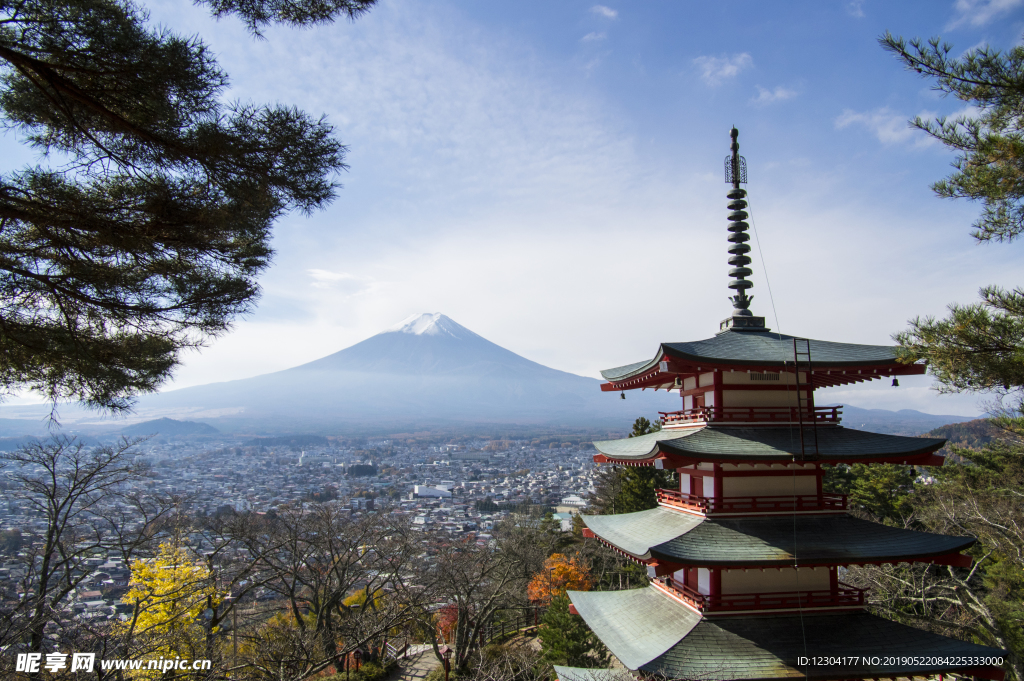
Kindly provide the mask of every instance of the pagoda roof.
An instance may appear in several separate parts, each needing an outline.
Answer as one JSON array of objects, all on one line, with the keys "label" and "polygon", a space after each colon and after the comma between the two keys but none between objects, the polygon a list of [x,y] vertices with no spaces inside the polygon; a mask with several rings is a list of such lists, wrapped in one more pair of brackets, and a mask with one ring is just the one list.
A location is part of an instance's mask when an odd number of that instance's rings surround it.
[{"label": "pagoda roof", "polygon": [[606,542],[642,561],[655,560],[691,566],[746,567],[793,565],[824,565],[925,560],[960,552],[976,542],[972,537],[950,536],[891,527],[846,515],[810,515],[727,518],[707,518],[661,507],[633,513],[612,515],[582,515],[583,522],[594,534]]},{"label": "pagoda roof", "polygon": [[[747,681],[792,678],[843,679],[857,678],[927,676],[960,671],[984,678],[1002,678],[1002,671],[996,667],[978,668],[963,664],[939,664],[962,658],[1004,657],[1006,651],[954,639],[891,621],[868,613],[859,612],[843,614],[806,614],[802,616],[706,618],[677,644],[639,669],[646,672],[664,674],[666,678],[712,678],[724,681]],[[798,667],[798,657],[816,657],[843,658],[843,664]],[[864,658],[876,658],[874,665]]]},{"label": "pagoda roof", "polygon": [[[967,665],[885,664],[901,657],[1004,657],[1006,651],[952,639],[861,612],[838,614],[805,614],[801,616],[766,616],[705,618],[654,586],[641,589],[598,592],[568,591],[569,599],[593,631],[626,668],[673,678],[711,678],[731,681],[810,677],[827,679],[910,676],[967,671]],[[797,667],[797,657],[857,657],[844,665]],[[971,673],[998,679],[1000,670],[991,667],[983,670],[973,668]],[[880,665],[861,663],[864,657],[880,657]]]},{"label": "pagoda roof", "polygon": [[[720,462],[739,461],[788,462],[801,453],[799,425],[771,427],[746,427],[712,426],[684,429],[667,429],[637,437],[593,442],[594,448],[610,459],[625,462],[646,462],[664,455],[693,461]],[[839,426],[821,426],[816,428],[818,455],[815,460],[826,462],[901,461],[926,456],[940,449],[945,443],[945,439],[900,436],[859,431]]]},{"label": "pagoda roof", "polygon": [[[766,331],[739,331],[730,329],[722,332],[709,339],[687,342],[662,343],[653,359],[605,370],[600,373],[607,380],[617,382],[639,375],[654,368],[666,357],[685,365],[700,365],[708,370],[717,365],[752,367],[782,367],[793,362],[793,336]],[[810,350],[815,370],[883,366],[887,365],[898,366],[895,346],[867,345],[810,340]]]},{"label": "pagoda roof", "polygon": [[652,509],[631,513],[608,515],[581,515],[583,522],[594,534],[623,551],[639,558],[650,558],[650,550],[694,530],[707,519],[702,516],[679,512],[659,507]]},{"label": "pagoda roof", "polygon": [[636,669],[666,653],[695,628],[702,619],[701,615],[652,586],[646,588],[620,591],[588,592],[571,591],[567,592],[576,610],[610,651],[629,669]]},{"label": "pagoda roof", "polygon": [[634,678],[633,674],[622,669],[610,669],[606,668],[592,669],[554,665],[553,666],[558,681],[622,681],[628,678]]}]

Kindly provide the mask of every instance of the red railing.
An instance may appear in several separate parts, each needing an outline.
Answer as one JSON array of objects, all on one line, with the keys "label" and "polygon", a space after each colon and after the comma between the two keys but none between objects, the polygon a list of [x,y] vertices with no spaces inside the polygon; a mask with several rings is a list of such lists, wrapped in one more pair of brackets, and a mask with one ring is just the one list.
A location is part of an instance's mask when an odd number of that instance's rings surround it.
[{"label": "red railing", "polygon": [[797,512],[802,511],[843,510],[847,509],[847,496],[839,494],[759,496],[737,497],[728,497],[717,499],[701,497],[696,495],[667,489],[656,489],[657,500],[660,505],[680,508],[685,510],[711,514],[717,513],[768,512]]},{"label": "red railing", "polygon": [[743,423],[776,424],[804,422],[827,423],[840,423],[842,406],[816,407],[812,409],[804,409],[801,416],[799,407],[699,407],[670,412],[660,412],[662,425],[674,426],[697,425],[703,423],[730,423],[739,424]]},{"label": "red railing", "polygon": [[724,594],[711,596],[704,595],[674,580],[670,577],[665,577],[662,583],[677,595],[697,609],[706,612],[717,612],[801,608],[850,607],[864,607],[866,591],[840,582],[837,590],[800,591],[769,593]]}]

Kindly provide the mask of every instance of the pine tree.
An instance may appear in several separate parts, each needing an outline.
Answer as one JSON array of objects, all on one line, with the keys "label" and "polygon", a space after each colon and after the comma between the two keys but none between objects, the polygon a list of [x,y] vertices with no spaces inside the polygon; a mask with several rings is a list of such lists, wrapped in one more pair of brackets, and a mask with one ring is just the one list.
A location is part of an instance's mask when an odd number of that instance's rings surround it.
[{"label": "pine tree", "polygon": [[826,468],[824,487],[827,492],[849,495],[850,507],[865,512],[878,522],[904,527],[914,513],[913,502],[917,472],[914,467],[895,464],[852,465],[840,464]]},{"label": "pine tree", "polygon": [[541,642],[543,661],[549,664],[588,668],[601,668],[607,666],[609,657],[607,650],[581,617],[570,613],[570,600],[564,592],[555,597],[543,617],[538,636]]},{"label": "pine tree", "polygon": [[[627,467],[622,470],[620,487],[615,504],[615,513],[630,513],[654,508],[658,505],[655,489],[672,487],[671,472],[650,467]],[[630,438],[637,437],[662,430],[659,422],[652,423],[644,417],[640,417],[634,422]]]},{"label": "pine tree", "polygon": [[[970,551],[976,562],[969,569],[929,566],[864,567],[851,569],[850,576],[873,588],[878,609],[888,616],[905,619],[961,638],[1009,649],[1008,666],[1019,681],[1024,681],[1024,638],[1021,634],[1024,546],[1021,467],[1024,432],[1024,289],[982,288],[980,304],[950,306],[947,318],[921,317],[912,320],[909,329],[896,335],[905,362],[926,361],[940,391],[988,394],[999,399],[1002,414],[991,422],[1004,429],[1004,435],[986,443],[981,451],[952,447],[957,457],[932,472],[934,482],[909,491],[912,471],[893,476],[882,467],[856,467],[832,475],[832,482],[845,483],[863,507],[879,517],[944,534],[973,534],[980,540]],[[939,197],[980,201],[983,208],[971,234],[977,241],[1011,242],[1024,233],[1024,49],[1020,45],[1004,53],[986,46],[970,49],[958,57],[950,57],[953,48],[936,37],[926,43],[885,34],[879,41],[911,70],[931,80],[934,89],[967,103],[975,114],[927,122],[919,117],[911,123],[956,152],[955,172],[932,186]]]},{"label": "pine tree", "polygon": [[[183,349],[198,346],[227,329],[235,316],[251,310],[259,294],[257,276],[271,263],[271,227],[282,214],[296,209],[306,214],[331,202],[338,186],[333,177],[344,168],[344,149],[325,121],[285,105],[228,104],[222,100],[228,79],[202,41],[149,26],[146,11],[128,0],[0,0],[0,119],[52,163],[0,173],[0,394],[30,388],[53,400],[76,399],[107,410],[128,409],[133,395],[153,390],[171,374]],[[239,15],[254,34],[271,22],[311,25],[365,12],[376,0],[206,0],[216,16]]]},{"label": "pine tree", "polygon": [[[987,46],[971,49],[958,57],[951,57],[952,46],[935,37],[926,44],[920,40],[907,41],[887,33],[879,41],[911,70],[931,80],[934,89],[968,103],[978,114],[928,121],[918,117],[912,123],[957,153],[953,174],[932,186],[939,197],[982,202],[981,217],[975,222],[972,236],[979,241],[1011,242],[1024,234],[1024,47],[1017,46],[1004,53]],[[1019,412],[1024,402],[1024,289],[1005,290],[994,286],[981,290],[981,303],[970,305],[951,305],[948,318],[922,317],[912,320],[910,329],[896,336],[903,349],[906,362],[928,359],[929,371],[937,378],[940,391],[989,393],[1001,397],[1012,395],[1010,409]]]}]

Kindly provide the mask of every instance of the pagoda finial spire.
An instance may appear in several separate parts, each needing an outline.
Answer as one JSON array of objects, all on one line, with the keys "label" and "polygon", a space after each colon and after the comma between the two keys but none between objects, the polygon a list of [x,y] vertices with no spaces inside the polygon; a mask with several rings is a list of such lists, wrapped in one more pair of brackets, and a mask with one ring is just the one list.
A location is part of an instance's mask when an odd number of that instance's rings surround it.
[{"label": "pagoda finial spire", "polygon": [[751,262],[749,255],[750,246],[746,243],[750,238],[747,232],[749,224],[745,221],[749,214],[742,209],[747,208],[746,191],[739,186],[747,182],[747,169],[745,159],[739,155],[738,129],[734,127],[730,131],[731,141],[731,155],[725,158],[725,180],[733,185],[726,197],[731,200],[727,207],[732,211],[728,217],[730,223],[728,227],[730,247],[728,263],[733,266],[728,275],[735,279],[727,285],[737,293],[729,298],[733,305],[732,315],[721,323],[721,329],[764,330],[764,317],[754,317],[749,308],[754,296],[748,296],[746,292],[754,285],[745,278],[753,273],[748,266]]}]

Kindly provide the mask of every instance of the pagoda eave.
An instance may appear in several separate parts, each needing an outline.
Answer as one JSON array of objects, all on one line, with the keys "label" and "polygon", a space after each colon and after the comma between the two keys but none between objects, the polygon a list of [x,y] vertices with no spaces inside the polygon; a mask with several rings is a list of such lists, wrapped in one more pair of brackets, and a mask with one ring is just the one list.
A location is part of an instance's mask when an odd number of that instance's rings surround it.
[{"label": "pagoda eave", "polygon": [[[709,425],[692,428],[668,429],[633,438],[593,442],[598,452],[594,462],[628,466],[635,465],[673,469],[692,465],[697,462],[720,463],[788,463],[801,456],[799,426],[747,426],[739,425]],[[865,432],[837,426],[824,426],[817,429],[818,452],[806,459],[821,463],[895,463],[911,465],[942,465],[943,457],[934,454],[945,445],[945,439],[899,436]]]},{"label": "pagoda eave", "polygon": [[608,542],[601,540],[603,544],[641,564],[648,565],[655,563],[664,565],[663,570],[678,566],[677,569],[696,567],[727,569],[759,570],[780,569],[788,567],[814,567],[880,565],[890,565],[919,563],[968,567],[973,563],[973,559],[969,556],[956,552],[928,556],[924,555],[894,556],[871,560],[861,559],[784,559],[773,561],[769,564],[762,560],[742,561],[688,559],[685,563],[671,563],[657,552],[652,551],[649,558],[643,559],[632,556],[618,549]]},{"label": "pagoda eave", "polygon": [[634,563],[647,567],[649,578],[666,576],[687,568],[699,567],[719,569],[766,570],[793,567],[830,567],[838,565],[873,565],[922,563],[966,568],[972,566],[973,558],[957,551],[933,555],[914,555],[902,557],[897,556],[871,560],[844,559],[841,563],[833,559],[827,560],[786,559],[767,562],[763,560],[751,561],[734,561],[689,559],[685,562],[680,562],[677,556],[666,557],[653,550],[643,554],[635,554],[625,550],[595,533],[588,528],[583,528],[583,537],[595,539],[611,550]]},{"label": "pagoda eave", "polygon": [[[659,374],[672,377],[719,371],[793,371],[793,336],[768,332],[724,331],[709,339],[691,342],[661,344],[653,359],[602,371],[602,376],[609,382],[603,390],[619,390],[645,387],[642,383],[646,381],[653,387]],[[814,360],[812,374],[815,379],[820,379],[819,387],[867,380],[869,372],[873,377],[918,374],[925,372],[924,364],[908,363],[897,356],[898,349],[891,346],[873,346],[810,340],[809,344]]]},{"label": "pagoda eave", "polygon": [[[594,463],[617,465],[629,467],[654,467],[660,470],[671,470],[692,466],[701,462],[712,463],[718,462],[727,463],[788,463],[793,461],[793,455],[787,455],[774,458],[763,457],[753,458],[744,458],[723,456],[716,458],[709,456],[703,456],[699,458],[685,458],[659,451],[657,455],[646,459],[618,458],[607,456],[603,454],[593,455]],[[809,460],[827,464],[832,463],[854,464],[858,463],[873,464],[897,464],[936,467],[943,466],[946,458],[931,451],[911,456],[896,455],[873,457],[847,458],[836,460],[818,457]]]},{"label": "pagoda eave", "polygon": [[[637,389],[678,390],[677,380],[710,372],[748,372],[753,368],[766,372],[783,373],[793,373],[792,365],[735,363],[714,363],[690,364],[668,361],[663,359],[644,371],[619,380],[610,380],[599,387],[605,392],[617,392]],[[811,373],[810,387],[820,388],[854,384],[882,378],[924,374],[927,368],[922,364],[878,364],[869,363],[841,368],[815,366]]]},{"label": "pagoda eave", "polygon": [[[860,611],[741,615],[709,618],[654,585],[639,589],[601,592],[567,592],[574,609],[627,669],[672,678],[713,678],[725,681],[764,681],[783,678],[846,679],[874,679],[960,673],[1000,681],[1004,674],[997,664],[1007,654],[1003,650],[961,641],[897,623]],[[828,660],[815,666],[815,658]]]},{"label": "pagoda eave", "polygon": [[660,574],[674,566],[743,569],[922,562],[961,566],[970,565],[970,558],[959,553],[976,543],[975,537],[949,536],[891,527],[845,515],[826,515],[785,517],[709,518],[662,507],[626,514],[581,516],[589,534],[621,554],[639,563],[663,565]]},{"label": "pagoda eave", "polygon": [[783,678],[808,678],[823,681],[850,679],[891,679],[956,674],[1001,681],[1005,678],[1005,671],[995,664],[970,664],[974,661],[1003,661],[1006,652],[998,649],[957,640],[890,621],[865,612],[831,613],[806,613],[771,618],[760,616],[704,618],[686,637],[659,657],[638,668],[641,672],[662,674],[669,678],[706,678],[708,660],[715,660],[713,677],[722,681],[765,681]]}]

